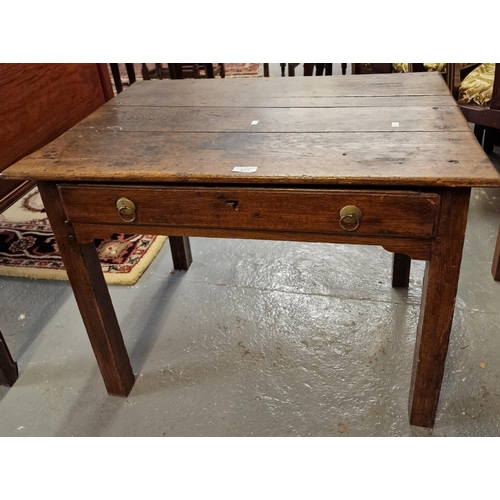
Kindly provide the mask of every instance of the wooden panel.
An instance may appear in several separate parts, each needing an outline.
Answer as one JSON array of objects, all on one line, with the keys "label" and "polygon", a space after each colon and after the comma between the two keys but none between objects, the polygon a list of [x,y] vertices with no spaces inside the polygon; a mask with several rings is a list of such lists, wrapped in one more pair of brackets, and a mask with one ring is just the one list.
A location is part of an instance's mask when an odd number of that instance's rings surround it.
[{"label": "wooden panel", "polygon": [[51,141],[94,111],[106,102],[97,65],[93,64],[0,64],[0,108],[2,112],[2,119],[0,123],[0,142],[2,146],[2,153],[0,157],[0,171],[19,159]]},{"label": "wooden panel", "polygon": [[[113,96],[109,74],[105,64],[0,64],[0,107],[2,114],[0,122],[0,142],[1,146],[0,163],[0,172],[15,162],[51,141],[94,111]],[[32,187],[34,183],[21,180],[17,182],[0,179],[0,212],[4,210]]]},{"label": "wooden panel", "polygon": [[[134,229],[140,234],[149,234],[164,235],[168,231],[168,236],[198,237],[265,240],[315,242],[342,244],[371,245],[381,246],[388,251],[403,253],[416,260],[429,260],[431,251],[432,239],[417,239],[383,236],[365,236],[348,233],[339,234],[329,233],[314,233],[260,230],[243,230],[185,227],[170,227],[166,230],[166,226],[156,225],[134,225]],[[131,226],[125,223],[119,224],[97,224],[73,223],[74,232],[80,242],[91,242],[96,238],[108,238],[114,233],[120,233],[127,234]]]},{"label": "wooden panel", "polygon": [[[108,64],[104,63],[97,63],[97,66],[103,91],[105,101],[108,101],[114,97],[114,93],[111,82],[109,73]],[[129,75],[130,83],[135,82],[135,75],[133,82],[132,79]]]},{"label": "wooden panel", "polygon": [[230,108],[154,107],[104,106],[75,127],[75,132],[84,131],[107,130],[119,132],[132,131],[157,132],[243,132],[253,133],[288,132],[354,132],[393,131],[397,132],[412,131],[452,131],[463,130],[464,118],[458,107],[454,106],[404,107],[379,107],[357,108],[354,113],[352,108]]},{"label": "wooden panel", "polygon": [[122,223],[115,204],[119,198],[125,197],[133,201],[136,207],[135,221],[129,224],[129,232],[135,232],[134,225],[154,225],[200,227],[228,229],[292,231],[304,232],[347,233],[340,225],[340,210],[347,205],[356,205],[363,213],[356,235],[403,236],[417,238],[431,238],[434,232],[434,223],[439,205],[439,195],[393,191],[368,193],[363,191],[245,188],[174,188],[163,188],[128,186],[113,187],[71,186],[61,186],[60,190],[68,220],[72,222],[93,223]]},{"label": "wooden panel", "polygon": [[[433,186],[500,186],[500,177],[468,128],[465,132],[417,133],[382,132],[378,133],[303,133],[261,134],[239,133],[203,134],[139,132],[132,133],[107,131],[81,132],[70,131],[56,141],[2,173],[6,178],[27,178],[45,180],[163,182],[262,183],[273,181],[290,184],[378,185]],[[256,173],[233,173],[234,166],[258,166]]]}]

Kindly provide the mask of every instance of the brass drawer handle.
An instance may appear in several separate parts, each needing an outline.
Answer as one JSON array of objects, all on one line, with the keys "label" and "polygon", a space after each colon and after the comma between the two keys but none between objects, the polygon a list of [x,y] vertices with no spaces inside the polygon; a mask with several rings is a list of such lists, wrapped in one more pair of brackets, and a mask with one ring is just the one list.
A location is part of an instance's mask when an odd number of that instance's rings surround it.
[{"label": "brass drawer handle", "polygon": [[116,206],[118,210],[118,214],[123,221],[129,223],[136,221],[136,207],[134,203],[130,200],[126,198],[122,197],[116,202]]},{"label": "brass drawer handle", "polygon": [[346,231],[352,232],[358,229],[362,215],[362,211],[357,207],[353,205],[349,205],[342,208],[340,212],[340,219],[339,223],[342,228]]}]

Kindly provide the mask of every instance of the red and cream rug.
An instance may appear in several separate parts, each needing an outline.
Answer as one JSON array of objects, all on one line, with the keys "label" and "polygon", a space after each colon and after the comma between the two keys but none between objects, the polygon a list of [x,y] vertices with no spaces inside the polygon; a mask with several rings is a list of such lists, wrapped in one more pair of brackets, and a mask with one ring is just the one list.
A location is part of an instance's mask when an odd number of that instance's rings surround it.
[{"label": "red and cream rug", "polygon": [[[36,188],[28,193],[15,204],[0,215],[0,275],[24,277],[38,279],[67,280],[66,270],[58,251],[57,245],[37,189]],[[151,235],[131,235],[115,234],[111,239],[95,240],[96,247],[107,284],[134,285],[153,260],[168,237]]]}]

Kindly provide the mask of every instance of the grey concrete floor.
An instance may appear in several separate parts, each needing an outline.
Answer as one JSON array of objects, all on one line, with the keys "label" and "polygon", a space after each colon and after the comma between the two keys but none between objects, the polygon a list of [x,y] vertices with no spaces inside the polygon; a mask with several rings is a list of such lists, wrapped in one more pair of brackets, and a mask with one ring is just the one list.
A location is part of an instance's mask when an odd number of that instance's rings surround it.
[{"label": "grey concrete floor", "polygon": [[[500,436],[500,284],[492,280],[490,269],[500,218],[500,189],[473,189],[453,329],[436,422],[433,431],[408,425],[408,393],[421,294],[424,262],[413,261],[409,290],[390,288],[391,254],[379,247],[242,240],[191,238],[194,262],[188,272],[173,272],[168,242],[137,284],[131,287],[111,286],[110,290],[137,380],[129,398],[108,397],[68,282],[61,282],[0,277],[0,327],[19,366],[20,376],[13,388],[0,387],[0,436]],[[500,149],[496,147],[491,159],[500,171]]]}]

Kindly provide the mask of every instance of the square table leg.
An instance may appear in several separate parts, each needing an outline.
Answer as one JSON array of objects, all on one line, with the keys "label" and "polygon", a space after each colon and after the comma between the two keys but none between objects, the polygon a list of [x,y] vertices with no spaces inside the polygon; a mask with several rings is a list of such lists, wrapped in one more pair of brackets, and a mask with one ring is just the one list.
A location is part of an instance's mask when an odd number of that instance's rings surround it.
[{"label": "square table leg", "polygon": [[14,384],[18,377],[18,369],[17,365],[12,358],[8,348],[3,337],[2,333],[0,331],[0,385],[11,386]]},{"label": "square table leg", "polygon": [[188,270],[192,262],[192,257],[190,245],[189,238],[184,236],[169,236],[168,239],[169,239],[173,262],[175,270]]},{"label": "square table leg", "polygon": [[470,194],[470,188],[442,190],[440,209],[430,260],[426,264],[414,359],[409,402],[410,424],[419,426],[433,427],[435,419],[443,376],[454,312],[467,219]]},{"label": "square table leg", "polygon": [[392,283],[392,287],[408,288],[409,284],[410,271],[411,267],[411,258],[405,254],[399,253],[393,253],[393,268]]},{"label": "square table leg", "polygon": [[78,243],[71,226],[65,219],[64,208],[60,199],[57,187],[54,183],[41,182],[38,187],[53,230],[74,294],[106,387],[109,394],[120,396],[127,396],[134,385],[135,380],[116,315],[102,271],[94,243]]}]

